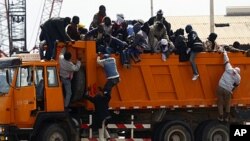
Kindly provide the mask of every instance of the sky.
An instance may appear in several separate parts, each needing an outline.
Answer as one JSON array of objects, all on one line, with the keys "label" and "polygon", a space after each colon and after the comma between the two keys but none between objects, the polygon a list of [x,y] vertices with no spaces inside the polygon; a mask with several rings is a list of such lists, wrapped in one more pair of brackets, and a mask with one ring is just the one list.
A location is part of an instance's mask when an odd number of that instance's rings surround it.
[{"label": "sky", "polygon": [[[63,0],[63,3],[60,15],[62,18],[67,16],[72,17],[76,15],[80,17],[80,23],[81,23],[88,27],[93,18],[93,15],[98,12],[99,5],[105,5],[107,15],[111,17],[111,20],[116,20],[116,14],[122,13],[127,20],[140,19],[146,22],[151,16],[151,0]],[[164,16],[185,16],[206,15],[210,15],[210,8],[209,6],[210,0],[153,0],[153,15],[155,15],[158,10],[162,8]],[[35,41],[39,27],[40,20],[41,16],[42,6],[45,0],[26,0],[27,4],[27,41],[28,49],[33,47],[35,45]],[[250,0],[214,0],[214,15],[226,15],[226,7],[233,6],[250,6]]]}]

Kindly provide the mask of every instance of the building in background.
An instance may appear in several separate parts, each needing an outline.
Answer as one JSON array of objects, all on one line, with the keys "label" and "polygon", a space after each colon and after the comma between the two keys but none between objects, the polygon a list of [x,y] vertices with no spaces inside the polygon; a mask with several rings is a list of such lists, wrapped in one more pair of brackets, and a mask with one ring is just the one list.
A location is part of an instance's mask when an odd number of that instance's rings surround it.
[{"label": "building in background", "polygon": [[[216,40],[219,44],[223,44],[232,45],[234,41],[239,41],[242,46],[246,46],[250,47],[250,7],[244,7],[240,6],[242,7],[227,7],[227,13],[226,15],[214,16],[215,30],[214,30],[218,35],[217,40]],[[184,29],[187,24],[191,24],[202,40],[205,41],[208,36],[209,36],[210,32],[210,16],[169,16],[171,17],[166,17],[169,22],[171,23],[173,31],[174,31],[179,28],[183,28]]]}]

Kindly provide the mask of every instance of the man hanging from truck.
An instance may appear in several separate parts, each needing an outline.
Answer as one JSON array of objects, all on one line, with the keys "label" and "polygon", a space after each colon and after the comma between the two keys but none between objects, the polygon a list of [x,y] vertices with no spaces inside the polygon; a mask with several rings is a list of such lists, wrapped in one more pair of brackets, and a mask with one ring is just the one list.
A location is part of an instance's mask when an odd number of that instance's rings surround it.
[{"label": "man hanging from truck", "polygon": [[[229,61],[229,58],[226,51],[224,51],[223,54],[224,54],[224,58],[225,70],[219,81],[219,85],[217,89],[216,94],[218,98],[218,109],[219,115],[218,120],[220,121],[224,121],[228,122],[230,119],[230,109],[231,97],[235,89],[240,83],[241,79],[240,72],[240,68],[238,67],[233,68]],[[224,110],[223,110],[225,107],[225,113]]]},{"label": "man hanging from truck", "polygon": [[94,104],[95,109],[94,114],[93,123],[90,127],[95,130],[99,129],[98,130],[99,134],[99,138],[102,139],[105,137],[106,138],[110,138],[110,136],[106,128],[105,127],[107,123],[106,124],[106,120],[110,119],[111,118],[109,110],[109,102],[111,98],[111,97],[110,93],[106,94],[104,94],[103,90],[100,86],[97,90],[98,90],[95,96],[94,97],[90,96],[89,95],[89,90],[85,93],[84,98],[88,99],[88,100]]},{"label": "man hanging from truck", "polygon": [[97,57],[97,63],[103,67],[106,75],[107,81],[104,86],[104,95],[109,94],[111,95],[111,91],[113,87],[119,83],[120,79],[116,64],[116,62],[115,58],[110,56],[110,54],[104,54],[102,58],[102,60],[100,56]]},{"label": "man hanging from truck", "polygon": [[59,57],[60,71],[60,75],[64,89],[65,93],[65,97],[64,106],[67,111],[71,98],[72,94],[71,85],[71,81],[73,77],[73,73],[74,71],[78,71],[80,69],[81,63],[79,60],[77,61],[76,65],[71,62],[71,53],[66,51],[66,48],[64,47],[61,52]]}]

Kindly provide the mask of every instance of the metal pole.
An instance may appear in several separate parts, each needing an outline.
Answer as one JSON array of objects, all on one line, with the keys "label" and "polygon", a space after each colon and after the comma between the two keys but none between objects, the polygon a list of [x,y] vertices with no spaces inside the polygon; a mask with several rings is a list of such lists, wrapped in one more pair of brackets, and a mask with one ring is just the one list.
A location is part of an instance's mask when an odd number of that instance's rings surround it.
[{"label": "metal pole", "polygon": [[151,18],[153,15],[153,0],[151,0],[151,6],[150,4],[151,12]]},{"label": "metal pole", "polygon": [[210,33],[214,32],[214,0],[210,0]]},{"label": "metal pole", "polygon": [[[131,128],[131,139],[135,138],[134,137],[134,128]],[[134,126],[134,115],[131,115],[131,125]]]},{"label": "metal pole", "polygon": [[[92,128],[89,128],[89,138],[92,138],[93,136],[92,132]],[[92,115],[89,115],[89,125],[92,125],[93,121],[92,120]]]}]

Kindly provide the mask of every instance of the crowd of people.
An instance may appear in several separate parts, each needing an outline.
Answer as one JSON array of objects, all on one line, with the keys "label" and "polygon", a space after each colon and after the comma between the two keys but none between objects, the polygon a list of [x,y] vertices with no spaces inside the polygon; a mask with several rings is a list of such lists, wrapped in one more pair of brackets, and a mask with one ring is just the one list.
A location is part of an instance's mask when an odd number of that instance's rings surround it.
[{"label": "crowd of people", "polygon": [[[237,48],[239,46],[239,42],[235,42],[234,46],[230,46],[218,45],[216,41],[217,35],[216,33],[211,33],[208,37],[206,41],[201,41],[197,33],[189,23],[185,28],[179,28],[174,32],[171,28],[171,24],[164,18],[162,9],[158,10],[155,16],[150,17],[148,21],[136,20],[126,20],[123,14],[117,14],[117,20],[112,20],[106,13],[106,6],[101,5],[98,12],[94,14],[93,19],[88,29],[81,24],[78,16],[69,17],[61,18],[51,18],[41,25],[41,33],[40,37],[41,45],[40,49],[41,59],[46,60],[55,59],[55,42],[58,40],[64,42],[68,41],[87,40],[96,40],[96,52],[100,54],[111,54],[115,53],[120,55],[122,66],[129,68],[132,60],[136,63],[141,61],[140,56],[141,53],[162,53],[162,60],[165,61],[172,52],[179,54],[179,61],[190,61],[193,72],[192,80],[198,80],[199,74],[195,62],[195,60],[197,53],[207,51],[209,52],[214,51],[222,51],[224,48],[229,51],[243,51]],[[187,34],[187,38],[183,35],[185,30]],[[44,45],[48,46],[45,53]]]},{"label": "crowd of people", "polygon": [[[240,49],[239,50],[240,43],[236,41],[232,46],[218,45],[216,41],[217,37],[217,33],[210,33],[206,41],[202,41],[199,37],[197,33],[189,23],[185,28],[179,28],[174,32],[171,28],[171,24],[164,18],[162,10],[157,11],[156,15],[152,17],[147,21],[135,20],[126,20],[123,14],[117,14],[117,20],[112,20],[106,13],[106,9],[104,5],[101,5],[98,12],[94,16],[89,29],[82,25],[78,16],[69,17],[61,18],[51,18],[41,25],[41,32],[40,39],[41,43],[40,48],[40,55],[42,60],[51,60],[55,59],[56,48],[55,44],[57,40],[61,42],[83,40],[96,40],[96,53],[98,54],[97,61],[100,65],[104,67],[107,77],[107,82],[104,87],[103,91],[99,92],[103,94],[98,95],[99,99],[105,99],[108,103],[111,97],[111,88],[118,83],[120,79],[116,66],[115,58],[111,57],[110,54],[119,54],[121,62],[124,67],[129,68],[132,60],[136,63],[141,61],[140,56],[141,53],[161,53],[162,60],[166,61],[169,55],[174,52],[179,55],[179,62],[190,61],[193,72],[192,80],[197,80],[199,77],[199,73],[195,61],[196,55],[200,52],[224,52],[226,65],[226,70],[219,83],[219,87],[217,92],[219,99],[219,111],[220,115],[219,120],[223,120],[222,103],[223,99],[226,99],[227,106],[230,98],[224,98],[220,95],[228,93],[231,94],[233,90],[234,86],[238,85],[240,79],[239,72],[239,68],[233,68],[228,61],[228,58],[225,52],[227,51],[238,52],[245,51]],[[75,66],[71,61],[70,63],[71,54],[64,49],[60,57],[60,75],[66,91],[65,107],[68,107],[71,94],[69,87],[71,77],[73,72],[79,70],[80,66],[79,60]],[[224,87],[222,80],[226,77],[230,77],[228,73],[237,73],[237,80],[232,79],[232,84],[227,84],[231,86]],[[86,96],[90,100],[95,104],[95,99],[90,98]],[[226,107],[227,115],[229,112],[228,107]],[[187,34],[187,39],[185,36],[185,31]],[[44,49],[46,45],[48,49]],[[102,54],[102,58],[100,58],[100,54]]]}]

